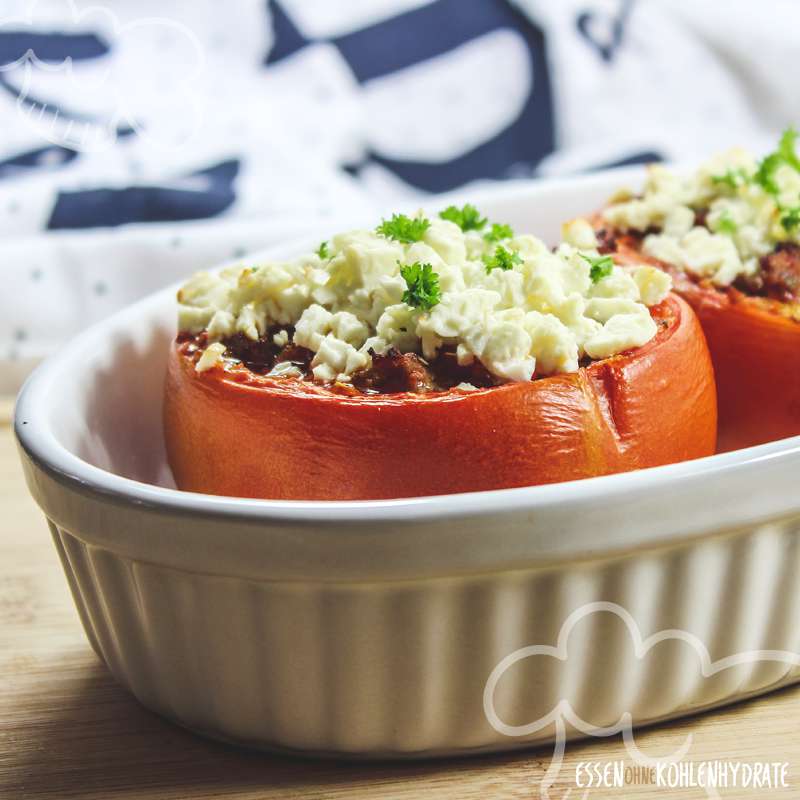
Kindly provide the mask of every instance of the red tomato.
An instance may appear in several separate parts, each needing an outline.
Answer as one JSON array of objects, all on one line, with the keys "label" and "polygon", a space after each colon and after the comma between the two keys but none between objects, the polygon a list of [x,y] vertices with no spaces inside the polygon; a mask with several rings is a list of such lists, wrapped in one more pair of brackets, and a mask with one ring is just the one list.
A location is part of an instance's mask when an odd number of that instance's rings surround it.
[{"label": "red tomato", "polygon": [[433,393],[347,396],[295,378],[276,379],[253,373],[243,367],[197,372],[184,344],[175,343],[171,352],[165,398],[165,433],[170,463],[178,486],[189,491],[254,498],[347,500],[410,497],[551,483],[653,466],[709,455],[715,450],[716,397],[708,349],[693,311],[673,294],[652,312],[662,329],[653,340],[642,347],[565,374],[469,392],[454,390]]}]

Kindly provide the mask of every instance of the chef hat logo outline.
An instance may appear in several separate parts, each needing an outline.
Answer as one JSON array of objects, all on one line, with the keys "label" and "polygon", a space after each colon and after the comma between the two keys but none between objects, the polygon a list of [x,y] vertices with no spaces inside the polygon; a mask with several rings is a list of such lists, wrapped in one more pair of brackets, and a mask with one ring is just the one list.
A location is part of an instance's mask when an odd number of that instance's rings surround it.
[{"label": "chef hat logo outline", "polygon": [[[20,31],[30,31],[46,50],[44,55],[34,46],[29,46],[15,58],[0,61],[0,86],[16,97],[17,110],[34,132],[47,141],[80,152],[100,152],[112,148],[120,137],[135,134],[149,144],[162,149],[173,150],[183,147],[200,129],[204,109],[201,92],[191,91],[205,69],[205,52],[197,36],[185,25],[168,17],[148,16],[123,23],[114,11],[105,6],[93,5],[79,9],[74,0],[61,0],[66,10],[58,35],[41,28],[37,15],[40,0],[32,0],[23,15],[0,17],[0,34],[20,35]],[[125,91],[114,90],[116,65],[113,56],[113,49],[103,43],[103,36],[111,36],[116,44],[126,36],[158,28],[169,32],[192,55],[191,59],[183,59],[181,70],[169,70],[174,83],[171,87],[162,83],[160,95],[180,103],[182,120],[187,120],[186,133],[174,142],[148,130],[146,125],[129,107]],[[58,100],[34,97],[33,88],[37,73],[60,74],[73,91],[77,89],[87,97],[105,88],[114,99],[114,106],[110,113],[102,114],[67,108]],[[75,71],[75,61],[103,58],[112,52],[108,65],[90,80]],[[70,37],[80,42],[81,55],[70,55]],[[87,55],[87,41],[94,41],[94,51]],[[87,26],[89,20],[95,20],[97,31]],[[21,79],[15,82],[10,79],[21,72]]]},{"label": "chef hat logo outline", "polygon": [[[689,645],[698,657],[702,678],[707,679],[733,667],[764,662],[780,662],[790,667],[800,667],[800,653],[780,650],[757,650],[740,652],[713,661],[707,647],[697,635],[678,629],[664,629],[644,638],[636,621],[627,609],[616,603],[604,601],[596,601],[582,605],[566,618],[559,632],[556,645],[531,645],[520,648],[507,655],[494,667],[484,686],[483,701],[484,713],[490,725],[499,733],[514,738],[528,736],[553,725],[555,729],[553,756],[539,787],[541,800],[552,800],[550,790],[559,774],[566,748],[568,724],[585,736],[603,738],[621,735],[627,752],[633,762],[640,766],[649,767],[679,762],[688,754],[694,741],[691,732],[678,748],[666,756],[652,757],[642,752],[635,741],[633,715],[626,711],[611,725],[601,726],[588,722],[580,717],[566,698],[560,699],[549,713],[532,722],[521,725],[510,725],[501,720],[494,706],[494,696],[497,686],[505,673],[515,665],[530,657],[543,656],[566,662],[569,657],[569,639],[575,627],[584,619],[598,613],[609,613],[619,618],[625,625],[633,643],[635,660],[641,661],[659,644],[670,641],[679,641]],[[705,786],[707,796],[712,798],[720,797],[715,787]],[[562,800],[572,797],[570,787],[562,796]],[[589,797],[588,789],[581,797]]]}]

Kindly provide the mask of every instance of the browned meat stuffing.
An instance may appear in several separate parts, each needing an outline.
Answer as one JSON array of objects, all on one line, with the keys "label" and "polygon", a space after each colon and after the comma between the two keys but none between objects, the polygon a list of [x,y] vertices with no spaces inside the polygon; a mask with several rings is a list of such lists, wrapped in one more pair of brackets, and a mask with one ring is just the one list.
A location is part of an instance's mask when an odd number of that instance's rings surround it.
[{"label": "browned meat stuffing", "polygon": [[265,335],[257,340],[252,340],[240,332],[223,341],[230,357],[242,362],[251,371],[262,374],[270,371],[277,363],[292,362],[307,371],[313,356],[313,352],[290,342],[284,346],[279,346],[274,343],[273,336],[281,330],[286,330],[290,337],[293,333],[292,329],[274,325]]},{"label": "browned meat stuffing", "polygon": [[[800,246],[793,243],[783,243],[776,246],[773,252],[761,258],[759,271],[756,275],[738,278],[734,284],[735,288],[748,295],[762,297],[781,302],[796,303],[800,298]],[[623,232],[610,228],[599,228],[596,232],[599,251],[604,254],[615,253],[627,242],[634,246],[650,233],[659,233],[658,229],[651,228],[643,232]],[[707,227],[707,209],[695,210],[695,225]]]},{"label": "browned meat stuffing", "polygon": [[796,302],[800,297],[800,246],[790,243],[784,243],[777,246],[773,252],[761,258],[759,273],[742,281],[743,286],[737,287],[748,293],[768,298],[782,302]]},{"label": "browned meat stuffing", "polygon": [[272,336],[268,335],[257,340],[253,340],[241,333],[238,333],[224,341],[229,355],[245,364],[251,371],[261,373],[267,372],[273,367],[278,350],[272,340]]},{"label": "browned meat stuffing", "polygon": [[411,353],[401,353],[393,348],[382,355],[371,352],[372,364],[371,368],[358,371],[352,375],[353,385],[363,392],[369,391],[383,393],[412,392],[423,393],[433,391],[437,388],[434,376],[429,365],[418,355]]},{"label": "browned meat stuffing", "polygon": [[[407,392],[423,393],[448,390],[462,383],[469,383],[479,388],[491,387],[497,382],[479,361],[463,366],[458,364],[454,350],[442,350],[431,364],[416,353],[402,353],[393,348],[383,355],[371,352],[372,366],[353,374],[351,391],[385,394]],[[291,342],[282,347],[275,345],[273,337],[280,327],[268,330],[266,335],[255,341],[238,332],[224,341],[229,358],[239,361],[252,372],[266,375],[277,363],[290,362],[301,368],[304,379],[312,379],[310,367],[314,355],[312,351]],[[206,333],[197,335],[181,334],[179,341],[190,341],[197,345],[193,350],[199,355],[205,345]],[[336,384],[343,392],[349,386]]]}]

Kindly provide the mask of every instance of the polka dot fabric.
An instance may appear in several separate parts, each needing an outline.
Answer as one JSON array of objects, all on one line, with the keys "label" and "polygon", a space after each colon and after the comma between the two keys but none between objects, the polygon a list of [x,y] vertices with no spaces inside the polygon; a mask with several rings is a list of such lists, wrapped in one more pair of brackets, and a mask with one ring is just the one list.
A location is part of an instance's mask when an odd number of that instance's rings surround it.
[{"label": "polka dot fabric", "polygon": [[[619,163],[700,155],[729,143],[733,131],[743,145],[770,141],[785,122],[800,119],[800,98],[788,78],[795,51],[791,20],[769,19],[747,0],[732,0],[723,21],[704,5],[676,0],[655,4],[616,0],[545,2],[538,0],[357,0],[239,0],[234,4],[156,0],[83,6],[5,0],[0,30],[0,267],[11,291],[0,297],[0,393],[12,393],[30,367],[82,328],[149,292],[188,274],[320,226],[328,229],[376,218],[402,200],[435,206],[428,195],[479,182],[574,172]],[[728,68],[730,48],[742,54],[735,71]],[[770,93],[748,90],[755,77]],[[768,50],[769,62],[755,56]]]}]

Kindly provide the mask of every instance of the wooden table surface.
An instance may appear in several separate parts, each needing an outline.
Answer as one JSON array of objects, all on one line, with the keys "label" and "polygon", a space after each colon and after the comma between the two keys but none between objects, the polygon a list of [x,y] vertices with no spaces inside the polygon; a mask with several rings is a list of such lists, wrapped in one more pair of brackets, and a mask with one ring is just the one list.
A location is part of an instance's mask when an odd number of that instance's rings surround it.
[{"label": "wooden table surface", "polygon": [[[297,760],[241,751],[197,738],[147,712],[113,680],[86,643],[43,518],[24,487],[10,426],[11,402],[0,399],[0,744],[0,799],[7,800],[86,798],[92,800],[175,800],[179,798],[220,798],[242,800],[264,800],[268,798],[449,798],[463,800],[498,798],[536,798],[553,752],[548,748],[512,755],[401,764],[346,764]],[[637,740],[642,751],[655,757],[673,751],[691,734],[693,738],[688,760],[788,761],[790,789],[721,792],[721,797],[800,798],[800,686],[721,710],[639,732]],[[621,740],[594,740],[570,745],[550,798],[580,798],[583,792],[575,787],[575,767],[579,762],[624,760],[632,766]],[[705,798],[704,790],[631,785],[621,788],[592,789],[589,798]]]}]

